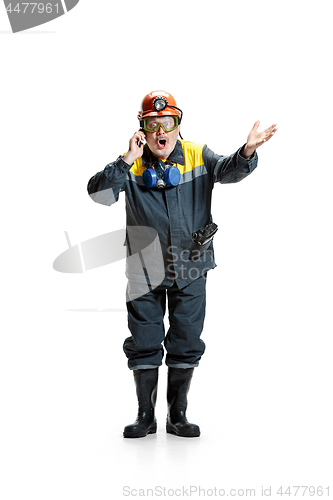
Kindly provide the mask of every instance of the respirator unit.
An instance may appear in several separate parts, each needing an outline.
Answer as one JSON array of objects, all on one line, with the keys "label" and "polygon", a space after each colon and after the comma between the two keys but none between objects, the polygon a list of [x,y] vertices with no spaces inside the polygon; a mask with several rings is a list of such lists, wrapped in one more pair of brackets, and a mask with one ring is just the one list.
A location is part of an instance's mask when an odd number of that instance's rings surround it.
[{"label": "respirator unit", "polygon": [[177,167],[173,165],[168,163],[164,163],[161,159],[157,159],[154,165],[152,164],[146,167],[145,171],[143,172],[142,177],[144,183],[147,188],[151,188],[158,187],[156,188],[174,187],[178,185],[180,181],[181,176],[180,171]]}]

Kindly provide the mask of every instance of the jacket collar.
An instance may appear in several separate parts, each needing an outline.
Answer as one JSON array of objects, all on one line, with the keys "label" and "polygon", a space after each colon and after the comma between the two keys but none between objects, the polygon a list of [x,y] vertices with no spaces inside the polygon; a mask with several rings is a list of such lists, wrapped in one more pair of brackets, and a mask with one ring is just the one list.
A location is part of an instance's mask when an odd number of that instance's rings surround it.
[{"label": "jacket collar", "polygon": [[[177,140],[175,147],[171,154],[169,155],[168,159],[170,162],[177,163],[183,165],[184,165],[184,155],[182,145],[180,141],[181,140]],[[156,159],[152,154],[148,146],[146,145],[145,144],[142,158],[142,162],[144,166],[147,164],[151,163],[155,163]]]}]

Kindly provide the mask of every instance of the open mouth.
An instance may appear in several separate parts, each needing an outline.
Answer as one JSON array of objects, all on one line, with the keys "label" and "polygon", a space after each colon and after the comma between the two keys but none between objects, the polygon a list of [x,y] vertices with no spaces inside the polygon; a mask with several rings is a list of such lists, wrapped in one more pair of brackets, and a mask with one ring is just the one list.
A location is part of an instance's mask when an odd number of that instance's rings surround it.
[{"label": "open mouth", "polygon": [[161,149],[165,148],[165,147],[167,143],[166,139],[159,139],[157,145],[158,143],[158,147]]}]

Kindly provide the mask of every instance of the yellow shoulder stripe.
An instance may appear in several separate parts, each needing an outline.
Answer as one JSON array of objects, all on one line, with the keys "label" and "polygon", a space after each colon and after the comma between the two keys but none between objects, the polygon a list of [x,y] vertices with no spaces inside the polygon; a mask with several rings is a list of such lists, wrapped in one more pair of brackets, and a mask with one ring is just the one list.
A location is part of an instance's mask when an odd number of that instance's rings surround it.
[{"label": "yellow shoulder stripe", "polygon": [[145,169],[142,164],[142,159],[141,157],[136,160],[135,161],[133,166],[131,167],[130,172],[135,175],[138,176],[142,176],[142,174]]},{"label": "yellow shoulder stripe", "polygon": [[188,141],[181,140],[182,145],[184,154],[185,165],[177,165],[182,174],[191,171],[195,168],[204,164],[202,153],[202,151],[204,144],[198,144]]}]

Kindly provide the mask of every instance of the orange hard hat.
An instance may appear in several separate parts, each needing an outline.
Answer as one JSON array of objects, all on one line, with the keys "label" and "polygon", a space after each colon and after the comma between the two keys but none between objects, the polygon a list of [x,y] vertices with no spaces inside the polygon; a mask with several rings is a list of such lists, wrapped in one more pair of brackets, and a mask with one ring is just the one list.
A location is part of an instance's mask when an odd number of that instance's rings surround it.
[{"label": "orange hard hat", "polygon": [[174,98],[170,93],[163,91],[152,91],[144,97],[141,105],[141,109],[138,113],[138,119],[140,120],[146,117],[151,116],[155,116],[176,115],[182,118],[182,112],[177,106],[176,100]]}]

